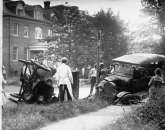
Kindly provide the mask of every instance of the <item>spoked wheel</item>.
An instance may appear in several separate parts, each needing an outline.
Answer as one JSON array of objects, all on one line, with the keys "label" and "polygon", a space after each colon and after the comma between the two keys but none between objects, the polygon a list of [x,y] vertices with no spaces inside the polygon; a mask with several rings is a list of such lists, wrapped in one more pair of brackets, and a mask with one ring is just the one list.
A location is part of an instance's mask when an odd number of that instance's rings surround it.
[{"label": "spoked wheel", "polygon": [[31,101],[32,103],[33,93],[31,89],[26,89],[22,94],[22,98],[24,101],[30,103]]}]

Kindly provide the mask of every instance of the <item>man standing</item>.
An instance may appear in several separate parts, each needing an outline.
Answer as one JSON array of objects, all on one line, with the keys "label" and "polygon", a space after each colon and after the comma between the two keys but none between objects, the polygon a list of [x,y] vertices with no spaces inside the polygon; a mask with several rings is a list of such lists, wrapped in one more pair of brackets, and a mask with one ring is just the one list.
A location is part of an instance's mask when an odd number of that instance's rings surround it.
[{"label": "man standing", "polygon": [[2,104],[2,108],[3,110],[3,106],[7,103],[7,98],[4,88],[5,90],[5,87],[7,83],[6,79],[4,78],[3,73],[1,78],[2,80],[2,92],[1,90],[2,94],[1,92],[2,96],[2,102],[1,106]]},{"label": "man standing", "polygon": [[67,58],[63,57],[65,58],[62,58],[62,62],[57,69],[57,71],[55,75],[56,81],[57,79],[57,84],[59,88],[59,100],[61,101],[70,100],[74,100],[74,95],[73,97],[72,89],[73,79],[71,69],[67,64]]},{"label": "man standing", "polygon": [[90,70],[89,74],[91,81],[90,95],[88,96],[91,96],[93,92],[93,89],[96,83],[97,71],[97,66],[96,65]]},{"label": "man standing", "polygon": [[85,68],[83,66],[82,71],[82,76],[84,80],[85,77]]},{"label": "man standing", "polygon": [[2,72],[4,80],[7,80],[7,75],[6,68],[3,64],[2,68]]}]

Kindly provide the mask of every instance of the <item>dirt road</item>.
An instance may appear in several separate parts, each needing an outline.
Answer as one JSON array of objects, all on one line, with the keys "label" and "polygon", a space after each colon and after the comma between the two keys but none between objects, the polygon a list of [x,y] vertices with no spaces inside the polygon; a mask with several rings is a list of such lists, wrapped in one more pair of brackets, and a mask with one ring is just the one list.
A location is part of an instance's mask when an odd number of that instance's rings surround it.
[{"label": "dirt road", "polygon": [[51,124],[41,129],[42,130],[99,130],[104,127],[110,124],[115,122],[117,120],[123,117],[124,114],[127,114],[132,111],[132,110],[131,106],[110,106],[108,107],[107,107],[98,111],[89,113],[72,118],[60,121],[56,123]]}]

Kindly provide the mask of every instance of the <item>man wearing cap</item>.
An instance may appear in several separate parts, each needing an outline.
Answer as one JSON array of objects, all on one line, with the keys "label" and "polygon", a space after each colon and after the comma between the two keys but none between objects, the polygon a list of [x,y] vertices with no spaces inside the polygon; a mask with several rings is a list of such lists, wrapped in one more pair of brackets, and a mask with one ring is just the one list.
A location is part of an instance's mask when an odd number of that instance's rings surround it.
[{"label": "man wearing cap", "polygon": [[99,80],[101,81],[106,77],[107,71],[104,67],[104,63],[100,63],[99,70]]},{"label": "man wearing cap", "polygon": [[57,71],[55,75],[56,81],[57,79],[57,84],[59,88],[59,100],[61,101],[70,100],[74,100],[74,95],[73,97],[72,89],[73,79],[71,69],[67,64],[67,58],[63,57],[65,58],[62,58],[62,62],[57,69]]}]

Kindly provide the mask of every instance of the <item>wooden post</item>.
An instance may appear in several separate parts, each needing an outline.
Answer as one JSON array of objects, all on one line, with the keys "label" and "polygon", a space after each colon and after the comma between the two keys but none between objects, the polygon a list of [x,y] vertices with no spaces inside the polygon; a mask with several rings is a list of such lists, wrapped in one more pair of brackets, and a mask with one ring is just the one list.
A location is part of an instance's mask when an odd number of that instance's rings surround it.
[{"label": "wooden post", "polygon": [[73,78],[73,86],[72,84],[73,95],[75,98],[76,99],[80,98],[79,97],[79,71],[74,71],[76,72],[72,72]]}]

